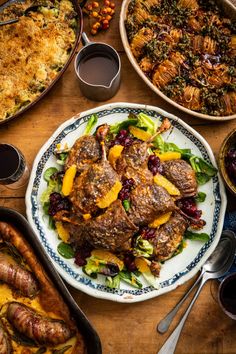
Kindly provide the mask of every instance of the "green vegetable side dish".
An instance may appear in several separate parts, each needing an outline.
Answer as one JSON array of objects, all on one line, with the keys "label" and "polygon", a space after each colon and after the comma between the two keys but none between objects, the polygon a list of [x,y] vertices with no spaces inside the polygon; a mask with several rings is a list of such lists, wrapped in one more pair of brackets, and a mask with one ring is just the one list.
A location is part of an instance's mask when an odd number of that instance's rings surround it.
[{"label": "green vegetable side dish", "polygon": [[[125,218],[132,218],[133,206],[132,194],[136,187],[133,178],[120,179],[122,185],[115,199],[103,209],[99,209],[95,212],[81,214],[76,217],[74,201],[70,196],[76,186],[75,181],[88,170],[84,170],[73,177],[69,176],[71,149],[66,145],[57,144],[54,154],[58,168],[50,167],[44,172],[43,177],[47,186],[40,199],[45,216],[49,218],[49,226],[55,229],[60,240],[56,250],[64,259],[74,259],[75,264],[82,267],[83,273],[92,278],[96,278],[100,274],[104,276],[106,286],[112,288],[119,288],[122,281],[136,288],[142,288],[141,275],[148,284],[154,287],[158,287],[157,281],[161,265],[167,260],[181,253],[187,246],[188,240],[205,242],[209,242],[209,235],[203,232],[197,232],[206,224],[200,217],[202,212],[197,208],[206,200],[207,196],[204,192],[198,190],[192,197],[184,197],[174,195],[170,196],[169,186],[165,185],[166,181],[176,188],[168,179],[162,169],[156,171],[150,161],[158,161],[159,166],[165,166],[165,162],[183,161],[195,175],[199,186],[208,182],[217,172],[216,168],[201,158],[193,154],[190,149],[182,149],[172,142],[166,142],[161,133],[147,145],[147,162],[148,174],[154,177],[153,181],[154,187],[165,191],[174,203],[179,218],[189,224],[180,232],[181,236],[174,248],[167,257],[157,258],[158,240],[157,236],[159,232],[166,232],[165,226],[175,222],[176,211],[157,213],[154,218],[153,223],[149,221],[137,227],[132,237],[128,251],[105,249],[98,247],[86,240],[85,246],[76,246],[76,239],[68,227],[71,213],[73,219],[72,224],[86,229],[91,222],[97,222],[119,198],[122,203],[120,207]],[[110,126],[105,139],[107,157],[105,161],[112,163],[123,156],[122,151],[128,151],[129,147],[138,144],[147,144],[134,135],[140,136],[153,136],[163,125],[164,121],[155,120],[143,113],[137,115],[130,114],[127,119]],[[101,126],[97,127],[98,119],[97,115],[92,115],[88,121],[85,129],[79,141],[96,141],[98,133],[101,140]],[[72,189],[68,196],[63,195],[63,184],[71,178]],[[112,156],[111,150],[117,145],[123,145],[119,155]],[[161,181],[157,188],[154,176],[161,176]],[[90,165],[87,169],[91,167],[104,162],[97,162]],[[144,182],[136,186],[141,189]],[[122,144],[125,140],[129,145]],[[135,126],[135,131],[129,128]],[[109,191],[111,198],[113,192]],[[165,156],[171,156],[173,159]]]},{"label": "green vegetable side dish", "polygon": [[198,112],[202,115],[208,115],[212,117],[218,117],[233,116],[236,112],[235,100],[236,96],[235,72],[236,57],[235,53],[236,33],[234,11],[228,19],[229,14],[220,3],[210,0],[194,0],[189,1],[183,0],[164,0],[154,1],[130,0],[128,4],[125,16],[125,27],[128,43],[124,43],[137,67],[157,92],[159,91],[174,102],[193,112]]}]

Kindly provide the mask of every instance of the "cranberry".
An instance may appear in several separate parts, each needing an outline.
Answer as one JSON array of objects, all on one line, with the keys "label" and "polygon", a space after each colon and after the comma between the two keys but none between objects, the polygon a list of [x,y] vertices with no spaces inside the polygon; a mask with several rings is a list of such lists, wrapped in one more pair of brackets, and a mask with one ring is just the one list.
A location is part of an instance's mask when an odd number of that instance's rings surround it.
[{"label": "cranberry", "polygon": [[137,269],[136,265],[135,264],[135,259],[134,255],[130,254],[126,254],[124,257],[124,263],[127,269],[128,270],[132,272],[136,271]]},{"label": "cranberry", "polygon": [[201,210],[194,210],[196,211],[192,214],[194,214],[193,217],[198,220],[201,218],[202,212]]},{"label": "cranberry", "polygon": [[124,140],[123,143],[125,147],[131,146],[132,145],[134,140],[131,136],[127,136]]},{"label": "cranberry", "polygon": [[124,179],[122,182],[123,187],[122,188],[119,193],[118,197],[121,201],[125,200],[129,200],[130,194],[131,191],[135,184],[135,183],[134,179],[130,178],[131,179]]},{"label": "cranberry", "polygon": [[60,193],[57,193],[55,192],[51,194],[49,198],[50,202],[50,203],[54,204],[52,203],[59,203],[61,201],[62,197]]},{"label": "cranberry", "polygon": [[127,189],[123,187],[119,193],[119,194],[118,198],[122,201],[127,200],[129,199],[130,191]]},{"label": "cranberry", "polygon": [[236,149],[235,148],[231,148],[228,152],[226,156],[227,160],[230,160],[228,161],[232,160],[236,160]]},{"label": "cranberry", "polygon": [[232,162],[228,163],[227,167],[227,171],[229,175],[232,179],[236,180],[236,160],[234,161],[230,161]]},{"label": "cranberry", "polygon": [[130,188],[134,187],[135,183],[134,179],[132,178],[128,178],[130,179],[124,179],[122,182],[122,183],[124,187]]},{"label": "cranberry", "polygon": [[91,256],[91,251],[92,249],[90,245],[84,245],[83,247],[77,250],[75,257],[74,263],[78,265],[78,266],[82,266],[86,265],[87,262],[86,259],[87,258]]},{"label": "cranberry", "polygon": [[200,219],[201,215],[202,215],[202,211],[197,209],[197,207],[195,199],[193,197],[189,197],[187,198],[183,198],[178,201],[177,204],[183,212],[189,216],[194,218],[196,219]]},{"label": "cranberry", "polygon": [[118,133],[116,138],[119,139],[123,139],[127,137],[128,135],[128,131],[123,129],[122,131],[121,129],[119,133]]},{"label": "cranberry", "polygon": [[125,147],[131,146],[134,140],[131,135],[130,136],[128,131],[123,129],[117,135],[115,139],[111,141],[110,145],[111,147],[115,145],[121,145]]},{"label": "cranberry", "polygon": [[157,156],[153,154],[154,155],[150,155],[148,159],[148,167],[150,171],[151,171],[153,175],[156,175],[158,173],[162,174],[163,172],[163,170],[159,157],[157,157]]},{"label": "cranberry", "polygon": [[101,271],[102,274],[109,276],[114,276],[118,274],[119,273],[119,269],[118,265],[117,265],[113,263],[107,263]]},{"label": "cranberry", "polygon": [[65,210],[69,211],[71,206],[69,199],[65,197],[63,198],[60,193],[54,192],[53,194],[52,192],[49,198],[49,205],[48,214],[52,216],[54,216],[58,211]]},{"label": "cranberry", "polygon": [[149,226],[144,226],[144,227],[140,229],[140,235],[141,235],[143,239],[148,240],[154,238],[156,233],[156,229],[148,227]]},{"label": "cranberry", "polygon": [[120,145],[119,141],[116,139],[115,139],[111,141],[110,144],[110,148],[114,146],[115,145]]},{"label": "cranberry", "polygon": [[233,148],[230,148],[226,155],[225,160],[225,164],[227,172],[229,176],[233,183],[236,183],[236,149],[235,147],[231,147]]}]

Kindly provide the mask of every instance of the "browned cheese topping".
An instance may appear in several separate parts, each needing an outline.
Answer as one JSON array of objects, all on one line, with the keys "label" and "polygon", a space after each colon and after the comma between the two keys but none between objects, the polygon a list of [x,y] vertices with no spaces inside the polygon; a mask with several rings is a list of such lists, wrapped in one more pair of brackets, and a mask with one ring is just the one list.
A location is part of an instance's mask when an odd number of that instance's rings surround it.
[{"label": "browned cheese topping", "polygon": [[[0,36],[0,121],[9,117],[30,103],[42,93],[51,83],[68,59],[76,38],[73,27],[75,24],[75,14],[72,3],[68,0],[62,0],[58,2],[51,2],[47,0],[44,7],[40,7],[35,11],[30,12],[20,17],[17,23],[0,27]],[[0,20],[5,20],[9,18],[15,18],[22,14],[25,9],[33,4],[29,1],[7,7],[4,12],[0,15]]]}]

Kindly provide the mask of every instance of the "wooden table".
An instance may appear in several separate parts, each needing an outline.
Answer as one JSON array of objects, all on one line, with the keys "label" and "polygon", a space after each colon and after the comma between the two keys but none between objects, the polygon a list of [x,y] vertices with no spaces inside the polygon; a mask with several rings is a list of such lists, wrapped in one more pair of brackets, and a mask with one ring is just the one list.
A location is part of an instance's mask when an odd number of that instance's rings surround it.
[{"label": "wooden table", "polygon": [[[93,298],[77,290],[70,288],[72,294],[100,335],[104,354],[155,354],[170,334],[161,335],[156,332],[156,325],[179,300],[194,281],[192,279],[172,292],[144,302],[133,304],[122,304]],[[31,166],[38,151],[59,125],[77,113],[104,104],[91,101],[82,96],[79,89],[72,63],[61,79],[47,95],[29,111],[18,118],[0,127],[0,142],[12,143],[20,148]],[[209,282],[204,288],[192,310],[184,328],[176,350],[176,354],[184,353],[188,354],[213,353],[236,354],[236,322],[226,317],[220,309],[216,299],[217,293],[217,282]],[[117,10],[109,31],[98,35],[96,39],[112,45],[118,50],[122,63],[122,82],[119,92],[108,102],[128,102],[148,104],[158,106],[178,116],[197,130],[210,144],[216,157],[224,137],[236,126],[235,121],[221,122],[216,123],[195,118],[181,112],[171,106],[151,91],[138,76],[130,64],[123,49],[118,30],[119,12],[120,1],[117,1]],[[0,205],[15,209],[25,215],[25,187],[14,192],[4,187],[0,187]],[[172,331],[183,313],[185,306],[183,306],[170,330]],[[235,208],[236,199],[228,195],[231,208]],[[88,29],[87,23],[84,30]]]}]

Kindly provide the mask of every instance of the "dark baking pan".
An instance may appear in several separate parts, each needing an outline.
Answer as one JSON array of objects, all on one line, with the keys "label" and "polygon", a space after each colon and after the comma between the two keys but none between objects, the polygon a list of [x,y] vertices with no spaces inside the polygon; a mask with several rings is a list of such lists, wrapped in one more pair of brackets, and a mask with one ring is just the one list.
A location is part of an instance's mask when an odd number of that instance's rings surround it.
[{"label": "dark baking pan", "polygon": [[14,210],[0,206],[0,220],[7,222],[11,224],[17,228],[25,237],[27,241],[31,246],[37,255],[38,259],[43,266],[47,274],[54,284],[55,287],[59,292],[65,302],[69,308],[77,324],[77,326],[85,341],[86,346],[87,350],[87,354],[102,354],[102,349],[100,339],[97,333],[88,320],[85,315],[78,306],[71,295],[58,274],[33,231],[31,227],[23,216]]},{"label": "dark baking pan", "polygon": [[[13,119],[17,117],[29,109],[39,101],[42,97],[48,93],[48,92],[64,73],[68,66],[72,60],[75,54],[80,41],[83,27],[83,19],[82,10],[81,10],[87,1],[87,0],[80,1],[78,0],[71,0],[74,6],[74,8],[77,14],[77,19],[76,38],[75,42],[69,57],[67,61],[63,67],[58,73],[58,74],[47,88],[33,101],[18,111],[13,115],[3,120],[0,120],[0,125],[8,122]],[[9,0],[0,5],[0,12],[5,8],[11,4],[18,2],[24,2],[24,0]]]}]

